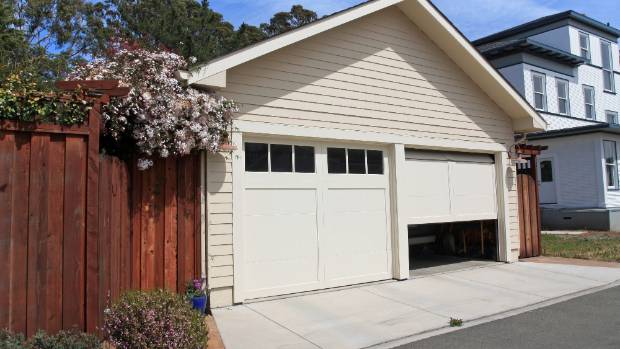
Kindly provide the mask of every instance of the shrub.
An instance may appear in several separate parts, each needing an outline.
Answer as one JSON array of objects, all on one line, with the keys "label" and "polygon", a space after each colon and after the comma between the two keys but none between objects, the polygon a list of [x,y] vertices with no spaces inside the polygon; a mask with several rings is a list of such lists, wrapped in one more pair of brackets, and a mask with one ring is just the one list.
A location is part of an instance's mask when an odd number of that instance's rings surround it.
[{"label": "shrub", "polygon": [[22,334],[15,334],[7,330],[0,330],[0,349],[84,349],[101,348],[101,342],[96,336],[76,331],[61,331],[54,335],[49,335],[43,331],[38,332],[32,337],[27,342]]},{"label": "shrub", "polygon": [[93,335],[76,331],[61,331],[54,335],[49,335],[42,331],[39,331],[28,341],[28,349],[82,349],[101,348],[101,342],[98,337]]},{"label": "shrub", "polygon": [[132,291],[126,293],[106,311],[103,330],[107,339],[119,349],[148,348],[157,349],[162,348],[197,349],[205,347],[207,338],[207,329],[202,316],[197,312],[193,310],[183,297],[163,290],[150,291],[152,292]]},{"label": "shrub", "polygon": [[0,349],[20,349],[24,348],[24,344],[25,340],[23,335],[19,334],[15,334],[5,329],[0,329]]}]

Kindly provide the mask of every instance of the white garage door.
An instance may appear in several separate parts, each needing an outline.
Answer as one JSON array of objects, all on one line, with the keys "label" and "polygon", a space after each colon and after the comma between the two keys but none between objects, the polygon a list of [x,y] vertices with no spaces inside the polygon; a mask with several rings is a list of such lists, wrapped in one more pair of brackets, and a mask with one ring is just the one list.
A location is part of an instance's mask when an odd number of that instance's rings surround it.
[{"label": "white garage door", "polygon": [[383,149],[369,147],[332,145],[314,143],[255,140],[244,142],[244,178],[242,234],[243,246],[238,257],[244,262],[241,277],[244,295],[247,299],[312,290],[391,278],[391,250],[389,216],[389,202],[387,154]]},{"label": "white garage door", "polygon": [[497,206],[495,169],[494,160],[491,155],[413,150],[406,150],[406,182],[404,191],[407,217],[407,224],[419,224],[493,219],[497,219]]}]

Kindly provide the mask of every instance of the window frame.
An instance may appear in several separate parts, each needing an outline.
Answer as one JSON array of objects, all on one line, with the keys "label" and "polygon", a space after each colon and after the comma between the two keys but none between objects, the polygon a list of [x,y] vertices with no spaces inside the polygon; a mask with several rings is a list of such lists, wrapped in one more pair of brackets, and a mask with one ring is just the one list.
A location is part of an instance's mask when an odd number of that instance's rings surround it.
[{"label": "window frame", "polygon": [[[355,175],[362,176],[360,175],[371,176],[381,176],[385,175],[386,166],[384,162],[385,156],[385,151],[378,149],[355,147],[348,147],[328,146],[325,151],[326,157],[326,169],[328,175]],[[345,149],[345,162],[346,168],[345,172],[330,172],[329,167],[329,149]],[[365,173],[351,173],[349,163],[349,151],[351,150],[357,151],[362,150],[364,155],[364,161]],[[381,173],[369,173],[368,156],[368,151],[375,151],[381,153]]]},{"label": "window frame", "polygon": [[[564,79],[558,78],[556,78],[556,90],[558,101],[558,114],[563,115],[570,116],[571,114],[570,101],[570,85],[569,81]],[[564,98],[560,97],[559,90],[560,92],[560,84],[565,84],[565,93],[566,97]],[[566,113],[562,113],[560,107],[560,103],[563,99],[566,103]]]},{"label": "window frame", "polygon": [[[605,111],[606,122],[611,125],[620,125],[618,118],[618,112],[608,110]],[[615,122],[609,122],[609,118],[610,114],[615,120]]]},{"label": "window frame", "polygon": [[[605,92],[615,93],[615,82],[613,56],[612,43],[608,41],[604,40],[600,40],[601,50],[601,66],[603,74],[603,88]],[[608,49],[609,67],[605,67],[604,63],[603,52],[603,48],[605,45]],[[611,89],[607,89],[605,85],[605,74],[609,74],[610,81],[611,85]]]},{"label": "window frame", "polygon": [[[607,190],[619,190],[620,188],[618,168],[617,145],[617,141],[606,140],[604,139],[602,144],[603,148],[603,152],[605,171],[605,183]],[[610,143],[613,144],[613,149],[614,153],[613,155],[614,159],[614,163],[607,163],[607,155],[605,152],[606,147],[605,146],[606,143]],[[607,183],[608,172],[607,172],[609,167],[613,167],[613,177],[615,181],[612,186]]]},{"label": "window frame", "polygon": [[[588,64],[589,63],[591,62],[591,47],[590,36],[588,33],[581,31],[578,32],[579,52],[579,56],[587,60]],[[581,44],[581,40],[582,36],[586,38],[585,42],[587,47],[584,48]],[[584,49],[586,51],[586,55],[584,57],[583,53]]]},{"label": "window frame", "polygon": [[[547,111],[547,101],[546,78],[546,74],[535,71],[531,71],[532,79],[533,106],[535,110],[543,111]],[[535,79],[539,76],[542,80],[542,92],[537,92],[535,86]],[[536,106],[536,98],[537,94],[542,95],[542,101],[543,105],[541,109]]]},{"label": "window frame", "polygon": [[[295,174],[302,175],[317,174],[317,159],[318,157],[317,146],[307,144],[292,142],[285,142],[287,141],[280,142],[276,140],[272,143],[268,141],[256,140],[243,141],[244,151],[244,173],[261,174]],[[248,143],[255,144],[267,144],[267,171],[249,171],[247,168],[247,154],[245,150]],[[272,145],[287,146],[291,146],[291,161],[292,167],[291,171],[273,171],[272,168],[272,158],[271,160]],[[312,147],[314,156],[314,172],[297,172],[296,165],[296,147]]]},{"label": "window frame", "polygon": [[[539,161],[540,175],[540,182],[543,183],[553,183],[555,180],[554,166],[554,162],[553,159],[549,158],[544,158]],[[549,163],[551,172],[550,171],[551,179],[552,180],[545,180],[543,177],[543,163],[545,163],[545,162]]]},{"label": "window frame", "polygon": [[[584,108],[584,115],[585,119],[594,120],[596,120],[596,105],[595,96],[596,96],[594,87],[589,85],[583,85]],[[591,95],[592,103],[588,104],[587,101],[586,97],[587,91],[591,91]],[[588,105],[591,105],[592,107],[592,116],[590,117],[587,116]]]}]

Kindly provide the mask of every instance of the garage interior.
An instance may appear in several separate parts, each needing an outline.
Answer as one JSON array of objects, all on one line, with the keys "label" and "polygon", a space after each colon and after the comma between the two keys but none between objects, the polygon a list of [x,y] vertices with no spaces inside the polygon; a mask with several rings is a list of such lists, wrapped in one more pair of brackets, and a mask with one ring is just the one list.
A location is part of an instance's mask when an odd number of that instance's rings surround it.
[{"label": "garage interior", "polygon": [[409,268],[412,276],[420,276],[484,265],[497,260],[497,220],[481,220],[477,221],[441,223],[416,225],[408,226],[409,236]]}]

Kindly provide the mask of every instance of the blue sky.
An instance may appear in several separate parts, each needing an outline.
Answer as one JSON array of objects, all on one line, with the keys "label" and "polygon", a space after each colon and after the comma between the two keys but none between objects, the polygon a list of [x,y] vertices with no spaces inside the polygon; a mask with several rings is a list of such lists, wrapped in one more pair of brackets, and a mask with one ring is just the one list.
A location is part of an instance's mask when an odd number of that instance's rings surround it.
[{"label": "blue sky", "polygon": [[[620,29],[620,0],[434,0],[435,5],[471,40],[550,14],[570,9],[583,13],[604,23],[608,22]],[[305,7],[316,11],[321,15],[329,14],[363,2],[359,0],[211,0],[210,5],[217,11],[224,14],[225,19],[237,25],[244,22],[256,25],[262,22],[267,22],[273,13],[280,11],[288,11],[293,4],[301,4]]]}]

